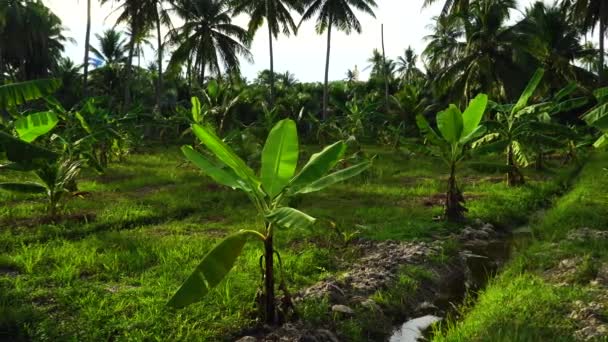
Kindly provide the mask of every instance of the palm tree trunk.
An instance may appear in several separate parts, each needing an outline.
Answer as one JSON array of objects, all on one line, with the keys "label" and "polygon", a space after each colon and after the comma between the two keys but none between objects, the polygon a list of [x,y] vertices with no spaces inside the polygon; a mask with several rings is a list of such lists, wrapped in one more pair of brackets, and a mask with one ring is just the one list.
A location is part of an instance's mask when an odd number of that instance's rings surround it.
[{"label": "palm tree trunk", "polygon": [[384,67],[383,68],[384,75],[385,81],[385,109],[388,114],[389,108],[389,83],[388,72],[386,62],[385,48],[384,39],[384,27],[382,23],[381,28],[381,37],[383,60]]},{"label": "palm tree trunk", "polygon": [[186,74],[187,72],[186,78],[187,76],[188,92],[189,92],[188,94],[190,95],[192,87],[192,59],[189,55],[187,63],[187,69]]},{"label": "palm tree trunk", "polygon": [[325,77],[324,80],[323,107],[322,114],[323,120],[327,120],[328,116],[328,82],[329,84],[328,78],[330,59],[331,37],[332,22],[333,20],[331,13],[328,20],[327,50],[326,57]]},{"label": "palm tree trunk", "polygon": [[603,86],[604,82],[604,73],[605,47],[604,43],[606,34],[606,28],[607,24],[605,21],[605,17],[604,15],[605,11],[604,6],[606,6],[605,1],[600,1],[600,18],[599,47],[600,53],[598,73],[599,71],[599,87]]},{"label": "palm tree trunk", "polygon": [[[124,83],[125,81],[124,94],[124,103],[123,107],[125,111],[130,104],[131,97],[130,91],[131,75],[131,71],[133,60],[136,42],[136,38],[138,34],[137,27],[133,22],[131,25],[131,38],[129,44],[129,51],[127,63],[124,74],[125,76]],[[131,20],[136,20],[135,18]]]},{"label": "palm tree trunk", "polygon": [[[272,29],[270,24],[267,19],[269,40],[270,63],[270,105],[271,109],[274,105],[275,99],[275,86],[274,67],[273,44],[273,38]],[[268,18],[269,11],[268,7],[269,5],[269,1],[267,1],[267,18]]]},{"label": "palm tree trunk", "polygon": [[88,86],[88,80],[89,60],[90,42],[91,20],[91,0],[87,0],[87,21],[85,41],[85,50],[84,61],[83,68],[84,66],[83,85],[83,94],[85,98],[88,94],[87,90]]},{"label": "palm tree trunk", "polygon": [[163,50],[161,34],[161,23],[159,11],[157,8],[156,17],[157,34],[158,54],[158,74],[156,96],[156,106],[158,111],[161,111],[161,100],[163,93],[163,67],[162,63],[163,57]]}]

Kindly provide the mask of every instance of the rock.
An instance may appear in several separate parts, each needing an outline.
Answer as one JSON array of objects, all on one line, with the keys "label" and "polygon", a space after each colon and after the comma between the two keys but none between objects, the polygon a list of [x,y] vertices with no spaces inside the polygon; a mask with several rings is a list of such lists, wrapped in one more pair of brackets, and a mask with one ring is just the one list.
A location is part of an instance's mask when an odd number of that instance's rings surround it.
[{"label": "rock", "polygon": [[482,230],[489,231],[495,231],[495,227],[490,223],[485,223],[481,228]]},{"label": "rock", "polygon": [[596,277],[595,282],[600,286],[608,287],[608,263],[603,263],[599,269]]},{"label": "rock", "polygon": [[488,240],[490,238],[490,234],[487,232],[483,230],[479,230],[475,232],[475,236],[477,239]]},{"label": "rock", "polygon": [[426,315],[438,312],[439,308],[432,303],[431,303],[427,301],[420,303],[416,308],[416,312],[422,315]]},{"label": "rock", "polygon": [[362,306],[372,311],[377,312],[381,312],[382,310],[381,308],[373,299],[369,298],[361,302],[361,306]]},{"label": "rock", "polygon": [[332,306],[331,311],[345,314],[349,315],[353,315],[355,312],[354,310],[347,306],[345,305],[337,304]]},{"label": "rock", "polygon": [[576,301],[573,303],[574,309],[569,316],[581,328],[575,332],[574,335],[577,340],[584,341],[600,340],[608,335],[608,323],[604,321],[603,313],[605,308],[601,303],[593,302],[585,303],[581,301]]},{"label": "rock", "polygon": [[575,241],[580,241],[582,242],[590,240],[595,240],[608,239],[608,231],[595,230],[585,227],[579,229],[570,231],[567,237],[567,239]]},{"label": "rock", "polygon": [[237,340],[235,341],[237,342],[257,342],[258,340],[258,339],[252,336],[245,336]]}]

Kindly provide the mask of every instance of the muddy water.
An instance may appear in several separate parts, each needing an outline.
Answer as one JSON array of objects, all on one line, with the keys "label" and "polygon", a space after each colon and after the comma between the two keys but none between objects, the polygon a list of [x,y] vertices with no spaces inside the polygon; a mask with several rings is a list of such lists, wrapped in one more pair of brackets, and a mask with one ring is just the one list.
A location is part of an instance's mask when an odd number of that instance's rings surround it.
[{"label": "muddy water", "polygon": [[[474,241],[464,244],[464,248],[460,255],[466,265],[464,274],[450,282],[446,283],[432,304],[446,315],[456,314],[456,308],[468,297],[476,298],[478,292],[484,288],[491,279],[497,275],[500,269],[517,251],[522,249],[531,240],[531,230],[526,226],[509,231],[502,236],[489,241]],[[430,337],[429,328],[435,323],[444,318],[431,315],[412,318],[396,329],[390,338],[389,342],[414,342]]]}]

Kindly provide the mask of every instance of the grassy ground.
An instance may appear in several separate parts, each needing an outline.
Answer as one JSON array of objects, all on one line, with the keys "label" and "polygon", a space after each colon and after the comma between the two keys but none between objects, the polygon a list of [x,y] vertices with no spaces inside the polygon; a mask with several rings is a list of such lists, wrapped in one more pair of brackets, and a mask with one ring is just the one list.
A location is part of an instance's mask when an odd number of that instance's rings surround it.
[{"label": "grassy ground", "polygon": [[[85,196],[71,199],[66,207],[64,222],[52,223],[43,216],[44,203],[41,197],[0,193],[0,339],[21,340],[218,340],[254,323],[255,313],[253,299],[261,279],[258,270],[259,246],[250,245],[227,279],[201,303],[179,311],[168,311],[164,304],[218,239],[240,229],[260,227],[261,223],[244,195],[214,185],[181,157],[176,147],[130,156],[125,162],[113,164],[103,176],[87,172],[79,185]],[[379,155],[373,170],[357,179],[303,199],[299,208],[320,219],[320,223],[311,230],[279,231],[277,244],[285,264],[287,281],[292,291],[305,287],[336,271],[341,260],[355,257],[345,245],[350,236],[374,239],[427,240],[444,235],[457,228],[431,219],[441,213],[440,201],[445,185],[445,170],[438,160],[422,156],[412,156],[371,147],[368,152]],[[559,176],[551,172],[530,173],[531,180],[525,188],[509,189],[503,184],[501,175],[480,175],[464,167],[460,179],[470,211],[469,216],[502,225],[516,225],[526,221],[528,215],[560,189]],[[403,287],[425,276],[424,272],[407,270]],[[0,174],[0,180],[24,178],[23,174]],[[355,336],[361,328],[344,326],[347,335]],[[330,228],[329,220],[334,222],[338,230]]]},{"label": "grassy ground", "polygon": [[[575,301],[586,303],[604,301],[604,308],[608,308],[608,296],[605,288],[593,282],[601,266],[608,266],[608,239],[577,239],[568,238],[571,233],[585,227],[602,231],[608,231],[608,174],[605,169],[608,164],[608,153],[597,153],[590,158],[570,191],[532,225],[535,238],[531,245],[509,264],[505,271],[480,295],[479,300],[475,305],[463,308],[465,318],[459,323],[450,323],[445,332],[436,337],[435,341],[574,341],[573,333],[586,325],[569,316],[575,307]],[[572,260],[573,267],[564,269],[564,260]],[[605,335],[598,340],[608,340]]]}]

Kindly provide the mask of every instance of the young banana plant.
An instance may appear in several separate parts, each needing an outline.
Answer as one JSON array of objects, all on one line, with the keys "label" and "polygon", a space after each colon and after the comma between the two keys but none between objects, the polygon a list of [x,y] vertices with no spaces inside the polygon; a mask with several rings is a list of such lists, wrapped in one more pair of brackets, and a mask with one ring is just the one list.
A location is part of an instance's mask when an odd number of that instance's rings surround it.
[{"label": "young banana plant", "polygon": [[573,135],[572,130],[567,127],[551,121],[551,115],[580,107],[587,102],[587,98],[575,98],[565,99],[577,89],[577,85],[571,84],[563,89],[550,99],[529,105],[529,100],[536,91],[544,75],[544,69],[538,69],[533,76],[524,90],[516,104],[494,105],[498,112],[494,119],[485,123],[489,133],[473,143],[476,153],[506,153],[506,167],[498,167],[494,169],[505,169],[507,176],[507,183],[510,187],[525,184],[524,176],[519,167],[530,165],[530,154],[534,152],[537,156],[537,166],[542,166],[542,156],[544,148],[557,148],[565,146],[564,142]]},{"label": "young banana plant", "polygon": [[196,124],[192,124],[192,130],[206,148],[218,159],[214,162],[190,146],[184,146],[182,150],[187,159],[200,168],[208,176],[219,184],[243,191],[251,201],[264,221],[264,226],[257,230],[243,230],[226,238],[211,250],[168,303],[170,307],[180,308],[199,301],[229,273],[248,240],[258,241],[263,245],[264,285],[263,293],[264,319],[269,324],[276,324],[278,319],[275,297],[274,256],[278,254],[274,248],[273,239],[277,229],[307,228],[315,223],[315,218],[286,205],[290,197],[318,191],[359,174],[371,166],[371,161],[366,161],[350,167],[328,174],[344,156],[346,148],[345,142],[339,141],[312,156],[299,172],[296,172],[299,154],[299,143],[295,121],[287,119],[279,122],[270,131],[261,155],[261,169],[258,175],[229,147],[218,137],[210,127]]},{"label": "young banana plant", "polygon": [[480,94],[471,101],[467,109],[462,113],[457,106],[453,104],[443,111],[439,112],[436,116],[437,125],[441,136],[433,129],[422,115],[417,115],[417,123],[421,132],[431,144],[438,148],[432,151],[443,159],[450,170],[445,202],[445,218],[450,221],[460,221],[464,220],[464,215],[467,210],[464,206],[465,202],[463,195],[457,184],[456,175],[456,170],[457,166],[464,157],[471,141],[484,133],[486,128],[479,124],[487,107],[488,97],[484,94]]},{"label": "young banana plant", "polygon": [[25,193],[38,193],[47,195],[47,212],[51,218],[56,219],[61,202],[65,194],[73,191],[74,184],[82,166],[82,161],[66,158],[62,158],[59,154],[14,137],[3,132],[0,132],[0,149],[4,151],[9,162],[0,166],[0,170],[27,171],[33,171],[41,182],[11,182],[0,183],[0,189],[16,192]]}]

